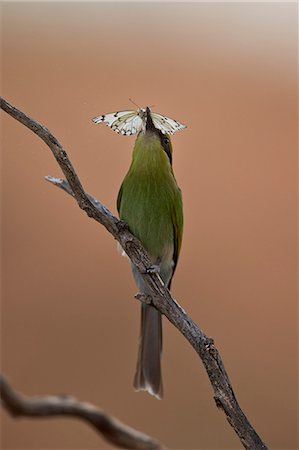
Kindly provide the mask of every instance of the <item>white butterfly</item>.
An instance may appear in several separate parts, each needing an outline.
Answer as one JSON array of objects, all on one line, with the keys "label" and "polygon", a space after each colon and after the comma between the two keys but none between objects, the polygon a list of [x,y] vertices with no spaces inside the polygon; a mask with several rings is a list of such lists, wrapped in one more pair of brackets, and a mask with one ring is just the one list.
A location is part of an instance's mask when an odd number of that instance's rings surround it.
[{"label": "white butterfly", "polygon": [[[143,129],[145,129],[147,115],[146,114],[146,108],[138,108],[137,110],[123,111],[119,111],[114,113],[110,113],[92,118],[93,122],[98,123],[104,122],[115,132],[125,135],[132,135],[136,134]],[[186,128],[186,126],[175,120],[154,112],[150,111],[151,117],[156,128],[167,134],[173,134],[180,130]]]}]

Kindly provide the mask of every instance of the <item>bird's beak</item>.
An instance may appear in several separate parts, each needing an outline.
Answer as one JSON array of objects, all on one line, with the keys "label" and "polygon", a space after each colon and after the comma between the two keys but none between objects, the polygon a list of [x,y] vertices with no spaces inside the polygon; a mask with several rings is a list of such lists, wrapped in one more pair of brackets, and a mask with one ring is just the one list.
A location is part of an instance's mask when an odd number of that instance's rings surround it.
[{"label": "bird's beak", "polygon": [[146,131],[156,131],[156,129],[153,122],[150,112],[151,112],[149,107],[147,107],[146,110]]}]

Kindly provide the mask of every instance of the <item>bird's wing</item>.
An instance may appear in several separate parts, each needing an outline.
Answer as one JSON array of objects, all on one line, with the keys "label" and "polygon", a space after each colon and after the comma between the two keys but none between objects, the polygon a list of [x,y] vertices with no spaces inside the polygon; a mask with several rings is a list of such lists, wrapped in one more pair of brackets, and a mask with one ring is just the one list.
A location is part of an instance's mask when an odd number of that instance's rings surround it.
[{"label": "bird's wing", "polygon": [[121,186],[118,194],[117,201],[117,210],[120,215],[120,207],[122,195],[122,184]]},{"label": "bird's wing", "polygon": [[[178,192],[178,198],[173,209],[172,214],[173,229],[174,239],[174,245],[173,262],[174,262],[172,278],[176,269],[181,247],[183,230],[183,214],[182,197],[180,189]],[[171,283],[171,279],[168,286],[170,290]]]}]

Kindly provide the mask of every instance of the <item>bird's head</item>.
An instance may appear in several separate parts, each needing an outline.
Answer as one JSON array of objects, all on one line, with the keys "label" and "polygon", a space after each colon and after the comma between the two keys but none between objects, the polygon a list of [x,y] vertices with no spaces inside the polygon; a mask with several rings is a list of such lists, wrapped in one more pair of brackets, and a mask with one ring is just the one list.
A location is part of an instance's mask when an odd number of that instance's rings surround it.
[{"label": "bird's head", "polygon": [[172,146],[170,136],[162,131],[155,127],[151,114],[151,111],[149,107],[146,107],[144,114],[145,115],[144,119],[145,125],[137,137],[135,146],[141,147],[150,151],[152,149],[159,150],[167,155],[170,165],[172,165]]}]

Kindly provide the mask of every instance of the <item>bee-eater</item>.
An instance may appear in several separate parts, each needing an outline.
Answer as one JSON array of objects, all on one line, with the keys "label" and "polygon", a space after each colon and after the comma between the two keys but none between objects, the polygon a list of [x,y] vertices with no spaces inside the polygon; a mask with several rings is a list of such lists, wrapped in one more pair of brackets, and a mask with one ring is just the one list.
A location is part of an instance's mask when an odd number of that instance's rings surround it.
[{"label": "bee-eater", "polygon": [[[133,151],[132,161],[128,172],[123,181],[118,195],[117,206],[120,218],[128,224],[130,230],[141,242],[149,254],[153,266],[159,273],[164,283],[169,289],[177,264],[181,246],[183,227],[183,213],[181,192],[174,176],[172,165],[172,147],[169,135],[156,128],[151,117],[150,109],[146,108],[145,126],[138,134]],[[160,312],[153,306],[141,304],[141,326],[137,366],[134,381],[134,389],[147,391],[158,398],[163,398],[163,388],[161,370],[162,333],[162,318]],[[132,264],[132,270],[139,292],[145,294],[149,293],[146,284],[136,267]]]}]

